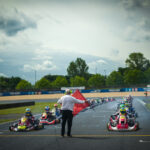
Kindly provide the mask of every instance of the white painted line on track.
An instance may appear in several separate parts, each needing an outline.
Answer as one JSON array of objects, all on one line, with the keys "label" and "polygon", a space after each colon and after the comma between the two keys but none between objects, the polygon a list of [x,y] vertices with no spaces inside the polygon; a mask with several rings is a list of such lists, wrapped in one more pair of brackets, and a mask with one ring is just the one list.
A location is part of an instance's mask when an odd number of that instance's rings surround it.
[{"label": "white painted line on track", "polygon": [[137,99],[137,101],[141,103],[146,109],[148,111],[150,111],[146,106],[146,104],[143,100]]},{"label": "white painted line on track", "polygon": [[137,101],[138,101],[145,106],[146,104],[143,100],[137,99]]},{"label": "white painted line on track", "polygon": [[140,140],[138,141],[141,143],[146,143],[150,142],[150,141]]}]

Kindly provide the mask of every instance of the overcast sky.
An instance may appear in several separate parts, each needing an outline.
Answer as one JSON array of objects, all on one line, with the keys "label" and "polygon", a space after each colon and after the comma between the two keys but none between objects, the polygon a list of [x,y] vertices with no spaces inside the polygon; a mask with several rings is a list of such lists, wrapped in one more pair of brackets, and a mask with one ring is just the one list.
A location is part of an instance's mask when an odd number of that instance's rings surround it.
[{"label": "overcast sky", "polygon": [[49,74],[67,75],[66,69],[71,61],[75,61],[78,56],[84,59],[89,67],[89,73],[95,73],[108,74],[119,67],[125,67],[125,61],[132,52],[142,52],[146,58],[150,59],[150,14],[150,0],[0,0],[0,75],[9,77],[14,76],[19,76],[33,83],[35,80],[35,69],[38,81],[42,76]]}]

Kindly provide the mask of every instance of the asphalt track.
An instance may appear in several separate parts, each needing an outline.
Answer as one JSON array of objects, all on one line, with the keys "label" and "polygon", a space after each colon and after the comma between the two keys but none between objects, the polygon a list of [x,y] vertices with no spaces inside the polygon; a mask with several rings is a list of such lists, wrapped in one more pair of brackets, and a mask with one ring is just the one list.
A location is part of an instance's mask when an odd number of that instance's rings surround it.
[{"label": "asphalt track", "polygon": [[133,105],[138,113],[139,117],[137,119],[140,125],[140,130],[136,131],[128,132],[113,132],[107,131],[106,125],[108,121],[111,114],[115,112],[118,100],[113,102],[106,103],[95,107],[94,109],[89,109],[85,111],[80,113],[75,117],[73,121],[72,132],[73,138],[67,138],[69,137],[62,138],[60,135],[60,128],[61,130],[60,124],[56,125],[46,126],[43,130],[28,132],[10,132],[8,129],[9,123],[0,125],[0,150],[100,150],[98,149],[105,150],[150,150],[150,113],[145,107],[140,98],[134,97]]}]

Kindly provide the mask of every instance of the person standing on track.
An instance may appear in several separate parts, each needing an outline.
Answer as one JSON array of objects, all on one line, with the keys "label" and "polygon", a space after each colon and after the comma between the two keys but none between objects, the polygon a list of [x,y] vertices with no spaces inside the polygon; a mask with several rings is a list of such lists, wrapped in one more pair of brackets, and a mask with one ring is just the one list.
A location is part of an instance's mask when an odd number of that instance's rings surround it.
[{"label": "person standing on track", "polygon": [[70,89],[67,89],[66,91],[66,95],[62,96],[58,101],[57,103],[62,104],[61,108],[62,114],[62,126],[61,131],[61,135],[63,138],[65,133],[65,129],[66,121],[67,121],[68,128],[67,135],[68,137],[72,137],[71,132],[72,123],[73,117],[73,108],[75,103],[84,103],[88,101],[84,100],[86,101],[80,100],[79,100],[75,98],[70,95],[71,93]]}]

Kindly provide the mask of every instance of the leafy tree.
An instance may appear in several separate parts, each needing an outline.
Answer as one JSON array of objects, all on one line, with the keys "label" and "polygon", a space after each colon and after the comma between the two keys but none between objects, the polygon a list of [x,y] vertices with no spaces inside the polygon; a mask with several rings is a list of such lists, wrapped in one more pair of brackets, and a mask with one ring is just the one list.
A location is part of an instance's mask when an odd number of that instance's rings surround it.
[{"label": "leafy tree", "polygon": [[71,80],[70,83],[71,81],[71,86],[86,86],[87,85],[86,81],[84,77],[76,76],[74,77],[73,77],[69,80]]},{"label": "leafy tree", "polygon": [[66,78],[62,76],[58,76],[54,82],[52,83],[53,85],[53,87],[58,88],[68,86],[68,82]]},{"label": "leafy tree", "polygon": [[30,90],[32,87],[31,83],[29,83],[29,82],[25,80],[22,80],[17,84],[16,89],[17,90]]},{"label": "leafy tree", "polygon": [[50,74],[43,77],[44,78],[50,81],[51,82],[55,81],[56,79],[59,75],[52,75]]},{"label": "leafy tree", "polygon": [[69,65],[67,69],[68,76],[73,77],[77,76],[86,77],[87,76],[89,67],[87,65],[85,61],[86,60],[80,59],[82,58],[77,58],[75,62],[72,61]]},{"label": "leafy tree", "polygon": [[22,79],[19,77],[12,77],[9,79],[9,83],[7,84],[9,84],[9,88],[10,90],[15,89],[17,85]]},{"label": "leafy tree", "polygon": [[123,76],[124,76],[124,73],[128,70],[130,69],[128,68],[119,67],[118,70],[119,73]]},{"label": "leafy tree", "polygon": [[12,77],[10,78],[1,76],[0,79],[0,90],[2,91],[6,91],[11,90],[9,91],[15,90],[17,85],[21,80],[21,78],[17,77]]},{"label": "leafy tree", "polygon": [[147,81],[146,80],[144,73],[140,70],[139,70],[133,69],[135,70],[130,70],[126,72],[125,73],[124,78],[124,82],[128,85],[134,85],[143,84]]},{"label": "leafy tree", "polygon": [[147,84],[150,84],[150,68],[144,72],[146,79]]},{"label": "leafy tree", "polygon": [[124,85],[123,84],[123,77],[120,72],[114,71],[107,77],[106,81],[106,85],[109,86],[111,86],[116,87]]},{"label": "leafy tree", "polygon": [[6,81],[6,77],[1,76],[0,79],[0,90],[3,91],[7,89],[8,89],[8,82]]},{"label": "leafy tree", "polygon": [[68,76],[73,77],[77,75],[77,67],[75,63],[75,62],[72,61],[69,65],[68,69],[67,67]]},{"label": "leafy tree", "polygon": [[52,87],[51,84],[52,83],[48,80],[44,78],[42,78],[35,83],[35,88],[43,90],[41,89],[45,90],[43,89],[48,89]]},{"label": "leafy tree", "polygon": [[132,53],[130,54],[128,59],[126,59],[126,62],[125,60],[127,66],[131,69],[135,69],[143,71],[147,70],[150,66],[150,61],[145,58],[142,53]]},{"label": "leafy tree", "polygon": [[105,86],[105,77],[99,74],[97,74],[93,75],[93,76],[89,78],[88,82],[88,86],[92,88],[100,88]]}]

